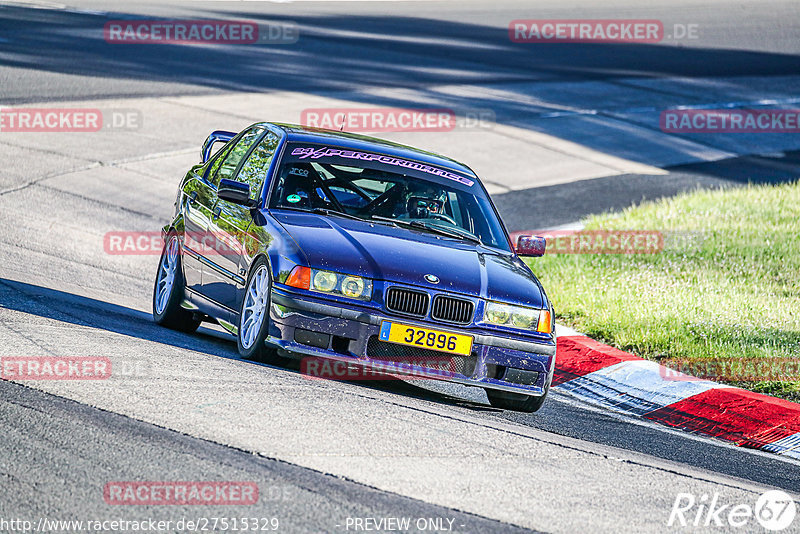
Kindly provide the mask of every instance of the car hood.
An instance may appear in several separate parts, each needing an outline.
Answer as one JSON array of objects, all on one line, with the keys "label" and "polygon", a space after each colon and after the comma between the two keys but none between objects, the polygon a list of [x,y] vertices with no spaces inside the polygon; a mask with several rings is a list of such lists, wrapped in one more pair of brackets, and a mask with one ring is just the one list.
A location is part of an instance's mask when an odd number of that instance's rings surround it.
[{"label": "car hood", "polygon": [[[359,275],[378,280],[390,281],[539,308],[543,307],[544,297],[539,283],[525,264],[514,255],[490,249],[468,242],[449,238],[431,233],[369,222],[299,212],[275,211],[271,213],[300,247],[311,267]],[[437,285],[425,281],[425,274],[433,274],[441,280]]]}]

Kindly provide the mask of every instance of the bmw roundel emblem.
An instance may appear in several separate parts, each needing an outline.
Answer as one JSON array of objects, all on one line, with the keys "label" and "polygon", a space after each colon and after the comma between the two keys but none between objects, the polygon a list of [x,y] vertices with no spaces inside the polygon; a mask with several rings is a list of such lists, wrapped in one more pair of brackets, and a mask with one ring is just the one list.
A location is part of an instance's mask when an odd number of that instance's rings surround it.
[{"label": "bmw roundel emblem", "polygon": [[427,282],[434,284],[438,284],[440,280],[438,277],[432,274],[426,274],[424,277]]}]

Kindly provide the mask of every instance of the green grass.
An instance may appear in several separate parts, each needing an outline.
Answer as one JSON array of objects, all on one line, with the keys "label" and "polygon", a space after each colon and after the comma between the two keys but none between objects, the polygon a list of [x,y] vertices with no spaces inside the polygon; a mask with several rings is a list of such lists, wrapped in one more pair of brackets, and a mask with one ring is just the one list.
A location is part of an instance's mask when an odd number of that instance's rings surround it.
[{"label": "green grass", "polygon": [[[666,234],[664,251],[654,254],[556,254],[528,260],[553,300],[558,321],[594,338],[649,359],[792,358],[800,360],[800,182],[784,185],[693,192],[627,209],[619,214],[595,216],[584,221],[587,229],[630,230],[659,230]],[[747,388],[796,400],[800,399],[800,381],[786,380],[740,384]]]}]

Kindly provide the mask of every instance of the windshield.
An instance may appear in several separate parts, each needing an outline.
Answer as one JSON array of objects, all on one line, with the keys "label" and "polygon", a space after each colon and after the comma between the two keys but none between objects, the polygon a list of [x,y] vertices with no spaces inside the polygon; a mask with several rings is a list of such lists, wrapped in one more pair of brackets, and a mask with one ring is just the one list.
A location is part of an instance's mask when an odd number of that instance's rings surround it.
[{"label": "windshield", "polygon": [[323,146],[289,143],[273,186],[269,207],[314,211],[327,210],[361,218],[413,227],[422,230],[435,231],[459,239],[480,242],[487,246],[509,251],[508,241],[497,217],[483,190],[468,177],[440,168],[394,157]]}]

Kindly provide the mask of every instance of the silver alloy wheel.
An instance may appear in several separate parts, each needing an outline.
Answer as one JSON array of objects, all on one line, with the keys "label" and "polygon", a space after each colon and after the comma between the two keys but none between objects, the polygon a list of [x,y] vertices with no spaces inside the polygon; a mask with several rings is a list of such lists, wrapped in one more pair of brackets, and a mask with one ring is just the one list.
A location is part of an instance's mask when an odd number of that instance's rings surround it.
[{"label": "silver alloy wheel", "polygon": [[257,338],[267,312],[267,307],[269,287],[269,278],[266,266],[262,265],[257,270],[251,278],[245,297],[245,301],[240,320],[239,333],[242,345],[245,349],[249,349],[255,342]]},{"label": "silver alloy wheel", "polygon": [[174,284],[177,265],[177,259],[179,248],[178,240],[177,236],[172,236],[167,246],[167,250],[163,256],[159,270],[157,287],[156,310],[156,314],[162,314],[166,308],[170,298]]}]

